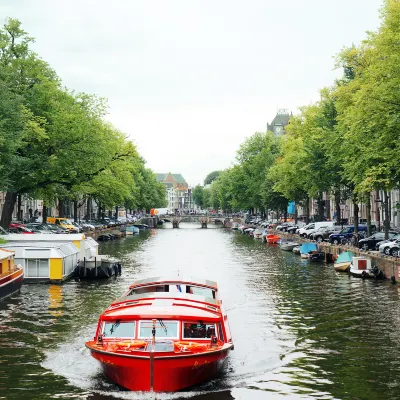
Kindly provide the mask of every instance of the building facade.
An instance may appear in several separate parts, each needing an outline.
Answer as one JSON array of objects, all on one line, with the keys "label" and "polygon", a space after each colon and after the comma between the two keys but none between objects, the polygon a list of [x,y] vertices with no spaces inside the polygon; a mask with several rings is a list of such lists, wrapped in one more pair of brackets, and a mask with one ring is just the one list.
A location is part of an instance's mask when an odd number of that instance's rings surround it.
[{"label": "building facade", "polygon": [[289,121],[292,115],[291,113],[289,114],[288,110],[284,109],[279,109],[275,117],[270,124],[268,122],[267,125],[267,132],[269,131],[273,132],[275,136],[281,136],[285,134],[286,132],[286,127],[289,123]]},{"label": "building facade", "polygon": [[193,208],[192,191],[188,184],[181,174],[163,173],[157,173],[156,176],[157,181],[163,183],[166,189],[166,196],[168,203],[167,207],[170,211],[183,210],[183,209],[187,210]]}]

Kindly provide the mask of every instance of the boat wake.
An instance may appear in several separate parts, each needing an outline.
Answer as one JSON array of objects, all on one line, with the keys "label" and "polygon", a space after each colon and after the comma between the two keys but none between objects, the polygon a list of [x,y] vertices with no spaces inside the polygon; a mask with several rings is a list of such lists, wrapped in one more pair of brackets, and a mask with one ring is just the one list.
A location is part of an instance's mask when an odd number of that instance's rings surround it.
[{"label": "boat wake", "polygon": [[[192,398],[198,396],[202,399],[204,395],[229,390],[230,386],[228,381],[225,377],[226,373],[222,373],[220,377],[195,388],[191,391],[170,393],[129,392],[109,381],[105,378],[97,361],[91,357],[88,349],[84,346],[83,341],[79,340],[74,342],[72,341],[61,344],[54,350],[49,350],[45,352],[45,358],[41,364],[42,367],[49,370],[56,375],[61,376],[68,380],[69,384],[82,390],[82,397],[89,400],[108,400],[115,399],[140,400],[149,399],[166,400],[188,398]],[[91,326],[88,330],[87,337],[94,330],[95,326]]]}]

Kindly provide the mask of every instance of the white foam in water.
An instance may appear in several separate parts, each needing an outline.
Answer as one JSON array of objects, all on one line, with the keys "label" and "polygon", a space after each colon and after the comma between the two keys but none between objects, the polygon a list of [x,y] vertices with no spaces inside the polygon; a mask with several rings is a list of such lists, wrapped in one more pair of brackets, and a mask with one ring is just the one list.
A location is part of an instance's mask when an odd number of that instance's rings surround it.
[{"label": "white foam in water", "polygon": [[[119,388],[104,377],[100,365],[95,359],[90,356],[90,353],[81,340],[77,340],[63,343],[54,350],[45,352],[45,359],[40,365],[53,373],[67,379],[70,384],[79,388],[86,392],[90,392],[120,399],[137,400],[152,399],[163,400],[185,398],[190,398],[195,396],[217,391],[219,390],[210,390],[174,393],[129,392]],[[88,331],[93,331],[96,326],[88,328]],[[227,390],[225,388],[220,390]]]}]

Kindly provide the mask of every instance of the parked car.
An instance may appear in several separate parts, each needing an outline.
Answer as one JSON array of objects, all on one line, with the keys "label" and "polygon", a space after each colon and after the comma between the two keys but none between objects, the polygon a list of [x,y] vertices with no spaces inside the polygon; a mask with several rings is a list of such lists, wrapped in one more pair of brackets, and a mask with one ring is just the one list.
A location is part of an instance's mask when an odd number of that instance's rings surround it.
[{"label": "parked car", "polygon": [[[330,234],[329,238],[329,242],[336,245],[341,243],[343,239],[345,239],[349,240],[353,237],[354,233],[354,225],[351,225],[347,227],[342,229],[339,233],[336,233]],[[367,226],[365,225],[358,225],[358,230],[360,237],[364,235],[364,237],[366,236],[367,232]],[[374,230],[377,228],[373,225],[370,227]]]},{"label": "parked car", "polygon": [[375,247],[376,252],[377,251],[380,251],[380,246],[384,245],[388,243],[390,243],[398,239],[400,239],[400,235],[398,232],[396,235],[389,239],[383,240],[377,243]]},{"label": "parked car", "polygon": [[[23,225],[19,224],[10,224],[9,233],[26,234],[34,234],[34,232]],[[11,226],[12,225],[14,226]]]},{"label": "parked car", "polygon": [[[377,243],[381,242],[385,240],[385,236],[384,232],[377,232],[372,235],[359,241],[358,246],[361,249],[366,250],[373,249],[375,250]],[[393,232],[389,232],[389,240],[394,238],[396,236],[396,232],[391,231]]]},{"label": "parked car", "polygon": [[299,229],[298,234],[302,237],[307,237],[321,227],[333,227],[335,222],[331,221],[324,221],[322,222],[314,222],[307,225],[302,228]]},{"label": "parked car", "polygon": [[44,234],[50,234],[54,233],[46,226],[48,225],[37,223],[30,223],[26,224],[26,227],[35,233]]},{"label": "parked car", "polygon": [[336,225],[332,227],[322,227],[320,228],[316,231],[310,234],[309,238],[313,240],[320,241],[318,242],[328,240],[330,235],[332,234],[339,233],[342,229],[342,227]]},{"label": "parked car", "polygon": [[293,225],[287,222],[284,222],[280,224],[276,227],[276,230],[284,232],[287,232],[288,228],[293,226]]},{"label": "parked car", "polygon": [[384,243],[379,246],[379,252],[384,254],[387,255],[395,255],[392,253],[396,252],[396,256],[398,256],[398,252],[400,244],[400,239],[395,239],[395,240],[387,242]]}]

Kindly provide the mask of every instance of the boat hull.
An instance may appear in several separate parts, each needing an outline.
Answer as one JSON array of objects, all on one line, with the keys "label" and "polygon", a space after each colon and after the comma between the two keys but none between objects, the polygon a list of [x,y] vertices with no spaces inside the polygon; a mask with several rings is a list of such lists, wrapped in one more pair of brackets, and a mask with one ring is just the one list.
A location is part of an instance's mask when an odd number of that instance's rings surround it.
[{"label": "boat hull", "polygon": [[374,276],[371,270],[368,269],[364,270],[357,269],[355,268],[351,265],[349,269],[350,274],[354,277],[365,278],[371,278]]},{"label": "boat hull", "polygon": [[335,263],[334,266],[335,270],[341,272],[348,272],[351,264],[351,262],[344,262],[340,263]]},{"label": "boat hull", "polygon": [[280,246],[281,250],[288,251],[293,251],[293,249],[297,246],[299,245],[297,244],[281,244]]},{"label": "boat hull", "polygon": [[100,362],[105,376],[120,386],[132,391],[175,392],[214,378],[216,377],[221,370],[230,348],[223,350],[201,354],[160,357],[156,355],[153,362],[153,377],[151,377],[150,368],[151,362],[149,356],[136,356],[115,354],[107,352],[103,352],[91,349],[92,356]]},{"label": "boat hull", "polygon": [[0,278],[0,300],[10,296],[20,290],[23,282],[24,276],[22,268],[21,268],[7,275]]}]

